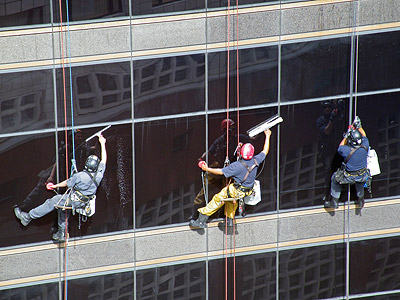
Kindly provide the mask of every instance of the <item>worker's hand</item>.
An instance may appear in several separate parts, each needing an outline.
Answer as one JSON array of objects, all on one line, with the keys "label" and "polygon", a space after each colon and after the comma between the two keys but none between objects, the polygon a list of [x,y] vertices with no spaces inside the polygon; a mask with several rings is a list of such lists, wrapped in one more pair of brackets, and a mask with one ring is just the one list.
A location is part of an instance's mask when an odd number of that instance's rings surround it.
[{"label": "worker's hand", "polygon": [[270,136],[272,132],[270,131],[272,130],[268,129],[264,131],[265,135],[268,137]]},{"label": "worker's hand", "polygon": [[206,171],[207,167],[208,167],[206,162],[204,161],[200,161],[198,164],[199,167],[204,171]]},{"label": "worker's hand", "polygon": [[51,190],[55,189],[55,184],[51,182],[50,182],[46,184],[46,188],[47,190]]},{"label": "worker's hand", "polygon": [[99,134],[98,136],[100,144],[105,144],[106,143],[106,139],[101,135],[103,134]]}]

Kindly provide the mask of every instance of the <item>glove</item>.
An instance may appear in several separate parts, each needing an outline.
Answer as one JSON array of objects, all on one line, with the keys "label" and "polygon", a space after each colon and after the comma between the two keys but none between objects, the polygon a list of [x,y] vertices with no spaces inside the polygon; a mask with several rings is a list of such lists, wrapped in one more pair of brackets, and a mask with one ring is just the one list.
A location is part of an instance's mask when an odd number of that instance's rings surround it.
[{"label": "glove", "polygon": [[46,184],[46,189],[49,190],[53,190],[55,185],[53,184],[55,183],[50,182]]}]

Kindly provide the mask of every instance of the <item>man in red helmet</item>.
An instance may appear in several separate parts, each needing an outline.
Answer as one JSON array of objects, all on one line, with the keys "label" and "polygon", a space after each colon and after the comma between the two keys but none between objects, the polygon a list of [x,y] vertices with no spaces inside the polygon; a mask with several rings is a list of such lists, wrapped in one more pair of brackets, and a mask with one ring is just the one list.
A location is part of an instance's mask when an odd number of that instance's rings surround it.
[{"label": "man in red helmet", "polygon": [[191,227],[198,228],[206,228],[208,218],[225,204],[226,205],[226,209],[225,213],[228,218],[228,226],[233,226],[233,220],[238,205],[237,201],[227,201],[224,204],[224,199],[231,198],[239,199],[251,194],[257,172],[258,166],[264,161],[269,150],[271,132],[269,129],[265,131],[265,140],[263,150],[258,155],[254,156],[254,147],[249,143],[243,145],[241,149],[241,159],[223,168],[211,168],[203,161],[201,166],[202,170],[217,175],[223,175],[227,178],[232,177],[234,182],[225,187],[217,194],[213,198],[205,207],[198,209],[199,213],[199,216],[197,220],[191,220],[189,224]]}]

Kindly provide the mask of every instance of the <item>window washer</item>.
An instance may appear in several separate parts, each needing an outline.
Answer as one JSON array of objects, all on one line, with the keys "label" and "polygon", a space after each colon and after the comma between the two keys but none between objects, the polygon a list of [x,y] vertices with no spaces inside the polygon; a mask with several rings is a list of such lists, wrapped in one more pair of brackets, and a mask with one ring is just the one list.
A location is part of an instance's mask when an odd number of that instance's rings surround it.
[{"label": "window washer", "polygon": [[106,144],[106,140],[100,133],[98,137],[101,148],[101,161],[97,156],[91,155],[87,158],[83,171],[73,174],[70,178],[57,184],[48,183],[46,188],[53,190],[57,188],[68,187],[67,193],[63,194],[58,194],[48,199],[42,204],[33,209],[28,212],[24,212],[18,207],[14,207],[14,212],[17,218],[21,221],[22,225],[27,226],[32,219],[37,219],[58,208],[58,231],[52,235],[53,240],[59,241],[61,242],[65,240],[65,236],[66,220],[68,219],[71,209],[84,208],[86,207],[90,200],[95,194],[104,174],[106,166],[107,156],[105,144]]},{"label": "window washer", "polygon": [[338,201],[340,197],[342,186],[340,185],[349,184],[354,184],[355,186],[358,199],[357,201],[360,208],[364,207],[364,185],[370,176],[370,172],[367,168],[367,158],[369,146],[369,141],[364,130],[362,128],[360,119],[356,117],[353,123],[349,128],[342,141],[341,142],[337,151],[345,160],[341,168],[334,173],[331,178],[331,199],[324,202],[324,208],[338,208]]},{"label": "window washer", "polygon": [[254,149],[253,145],[249,143],[245,144],[241,147],[241,159],[232,163],[224,168],[211,168],[203,161],[198,164],[203,170],[216,175],[223,175],[227,178],[232,177],[234,182],[223,188],[219,193],[214,196],[207,206],[199,209],[199,216],[197,220],[191,220],[189,224],[191,227],[198,228],[206,228],[208,217],[210,216],[224,205],[226,205],[226,209],[225,213],[228,218],[228,226],[233,226],[233,221],[238,204],[236,200],[232,201],[224,201],[224,199],[232,198],[239,199],[251,194],[257,172],[258,166],[264,161],[269,150],[271,131],[269,129],[264,131],[266,137],[263,149],[258,155],[254,156]]}]

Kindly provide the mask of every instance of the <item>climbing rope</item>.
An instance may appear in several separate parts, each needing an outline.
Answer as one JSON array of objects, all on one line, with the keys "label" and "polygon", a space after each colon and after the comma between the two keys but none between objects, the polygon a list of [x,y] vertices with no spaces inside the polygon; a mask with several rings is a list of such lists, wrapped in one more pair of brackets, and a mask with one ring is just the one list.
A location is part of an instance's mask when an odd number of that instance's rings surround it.
[{"label": "climbing rope", "polygon": [[[240,142],[239,132],[240,133],[240,117],[239,109],[240,105],[239,94],[239,19],[238,0],[236,0],[236,83],[237,115],[236,120],[237,128],[236,132],[237,138],[237,146]],[[230,21],[231,13],[230,0],[228,1],[227,16],[227,98],[226,102],[227,108],[226,119],[229,120],[230,94]],[[227,209],[225,204],[225,274],[225,299],[228,299],[228,230],[228,222]],[[235,250],[236,246],[235,227],[235,219],[233,215],[233,285],[233,299],[236,300],[236,261]],[[226,143],[226,161],[230,160],[229,159],[229,126],[227,126],[226,131],[227,140]],[[229,181],[226,186],[229,190]]]},{"label": "climbing rope", "polygon": [[[66,164],[65,173],[67,180],[69,177],[69,172],[68,161],[69,157],[68,152],[68,133],[67,126],[68,128],[67,117],[67,100],[66,85],[65,64],[64,41],[63,15],[62,8],[62,2],[63,1],[59,0],[60,28],[61,56],[62,67],[63,89],[64,111],[65,145],[65,166]],[[73,100],[72,77],[71,56],[69,12],[69,5],[68,0],[66,0],[66,10],[67,32],[68,59],[69,73],[70,102],[71,116],[71,128],[72,148],[71,171],[71,175],[77,171],[76,165],[75,154],[75,142]],[[67,300],[68,298],[68,211],[69,210],[65,209],[65,226],[64,239],[65,237],[64,246],[64,299]]]}]

